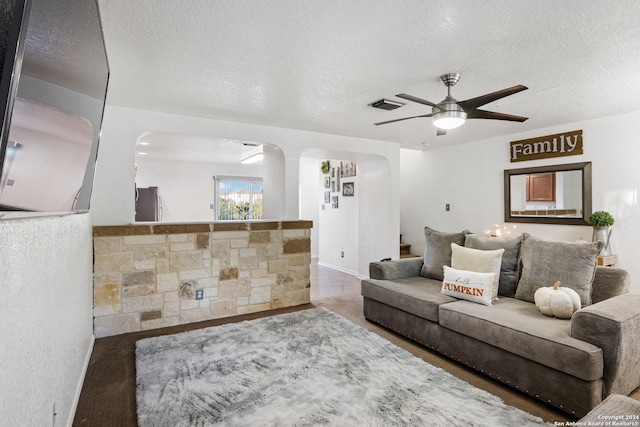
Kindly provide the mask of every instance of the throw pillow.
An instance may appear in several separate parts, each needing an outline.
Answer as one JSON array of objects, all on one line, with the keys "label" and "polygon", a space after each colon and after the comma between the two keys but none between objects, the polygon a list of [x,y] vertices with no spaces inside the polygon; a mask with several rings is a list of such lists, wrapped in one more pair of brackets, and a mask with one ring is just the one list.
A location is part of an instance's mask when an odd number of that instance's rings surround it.
[{"label": "throw pillow", "polygon": [[506,251],[502,248],[493,250],[482,250],[464,247],[460,246],[453,242],[451,245],[452,252],[451,261],[451,267],[458,270],[463,270],[481,273],[494,273],[494,280],[492,284],[491,298],[496,299],[498,295],[499,280],[503,254]]},{"label": "throw pillow", "polygon": [[465,236],[468,232],[467,230],[457,233],[449,233],[437,231],[425,226],[425,240],[424,263],[422,267],[420,275],[424,277],[439,280],[443,280],[443,265],[451,266],[451,243],[456,243],[460,245],[464,245]]},{"label": "throw pillow", "polygon": [[452,297],[486,305],[491,305],[492,301],[491,292],[492,294],[492,285],[495,278],[495,273],[481,273],[455,269],[448,266],[443,266],[444,274],[443,283],[441,293]]},{"label": "throw pillow", "polygon": [[509,297],[514,297],[516,292],[517,282],[517,268],[521,245],[525,234],[515,237],[494,237],[477,234],[468,234],[465,239],[465,247],[476,249],[487,250],[504,249],[499,278],[499,286],[498,295]]},{"label": "throw pillow", "polygon": [[583,307],[591,304],[592,283],[595,275],[597,257],[603,245],[603,242],[590,242],[586,243],[576,242],[548,241],[530,235],[522,244],[520,262],[520,276],[515,297],[524,301],[534,302],[534,294],[537,289],[560,280],[563,287],[571,288],[578,293]]}]

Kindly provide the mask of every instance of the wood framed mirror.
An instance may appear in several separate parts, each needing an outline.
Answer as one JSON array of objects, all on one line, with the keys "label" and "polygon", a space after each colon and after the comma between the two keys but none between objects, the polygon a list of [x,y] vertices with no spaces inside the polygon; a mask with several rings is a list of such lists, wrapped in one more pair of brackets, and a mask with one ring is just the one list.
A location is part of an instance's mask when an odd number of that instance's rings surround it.
[{"label": "wood framed mirror", "polygon": [[504,172],[504,210],[505,222],[580,225],[588,225],[587,220],[592,210],[591,161],[581,163],[563,164],[547,166],[506,170]]}]

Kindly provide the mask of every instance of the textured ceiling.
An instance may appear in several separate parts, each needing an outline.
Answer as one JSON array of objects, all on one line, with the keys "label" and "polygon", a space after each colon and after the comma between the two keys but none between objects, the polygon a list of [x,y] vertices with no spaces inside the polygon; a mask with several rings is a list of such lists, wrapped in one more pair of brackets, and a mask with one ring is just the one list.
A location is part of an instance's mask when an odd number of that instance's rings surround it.
[{"label": "textured ceiling", "polygon": [[[108,104],[212,118],[398,142],[404,147],[434,147],[471,141],[582,120],[640,110],[640,2],[633,0],[609,2],[586,0],[491,0],[473,1],[395,0],[304,0],[193,0],[186,2],[171,0],[99,0],[111,73]],[[446,94],[446,88],[437,80],[442,73],[459,72],[463,76],[451,93],[459,101],[522,83],[530,89],[487,105],[485,109],[530,117],[524,124],[476,119],[438,138],[430,119],[417,119],[376,127],[374,122],[430,113],[430,107],[410,102],[395,111],[376,110],[367,105],[383,97],[401,101],[393,95],[404,92],[438,103]]]},{"label": "textured ceiling", "polygon": [[27,74],[100,99],[104,98],[106,77],[108,71],[104,56],[104,46],[103,41],[95,30],[99,24],[95,4],[85,0],[34,0],[31,9],[22,73]]}]

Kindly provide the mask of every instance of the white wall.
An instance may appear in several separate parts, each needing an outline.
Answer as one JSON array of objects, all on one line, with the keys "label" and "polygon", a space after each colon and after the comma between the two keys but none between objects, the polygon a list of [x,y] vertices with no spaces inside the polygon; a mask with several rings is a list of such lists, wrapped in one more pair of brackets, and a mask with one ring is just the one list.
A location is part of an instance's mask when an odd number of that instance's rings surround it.
[{"label": "white wall", "polygon": [[[351,274],[358,274],[359,270],[360,248],[359,236],[358,232],[360,228],[359,215],[360,206],[359,202],[360,186],[358,182],[358,176],[338,179],[334,176],[321,174],[319,162],[315,171],[319,177],[317,186],[315,190],[316,198],[320,203],[316,206],[319,210],[319,263],[332,267]],[[351,197],[343,197],[342,192],[342,182],[355,182],[355,195]],[[335,191],[331,191],[335,188],[324,189],[324,176],[329,176],[332,181],[337,180]],[[338,176],[338,171],[333,168],[339,167],[341,159],[329,159],[332,168]],[[325,203],[323,194],[327,191],[331,194],[329,203]],[[333,208],[333,197],[338,197],[338,208]]]},{"label": "white wall", "polygon": [[159,207],[158,220],[162,222],[175,222],[179,221],[190,222],[200,221],[204,222],[213,221],[215,217],[215,212],[209,209],[209,205],[214,203],[212,174],[212,165],[207,163],[200,163],[151,159],[146,159],[138,157],[136,161],[138,166],[136,174],[136,184],[138,188],[158,187]]},{"label": "white wall", "polygon": [[281,150],[277,147],[269,145],[263,145],[263,153],[264,157],[262,170],[263,184],[263,217],[266,219],[278,219],[284,217],[286,208],[285,187],[286,183],[284,155]]},{"label": "white wall", "polygon": [[[507,169],[592,161],[593,211],[604,210],[611,212],[615,219],[612,237],[612,252],[618,255],[618,267],[627,269],[631,274],[633,292],[640,292],[640,267],[636,260],[640,249],[640,208],[638,204],[638,192],[640,184],[640,170],[637,163],[640,158],[640,112],[574,123],[545,129],[421,152],[401,149],[401,230],[404,242],[412,244],[412,253],[422,254],[424,247],[424,225],[442,231],[459,231],[465,228],[475,232],[488,232],[494,224],[504,224],[503,203],[503,171]],[[584,155],[515,163],[509,163],[509,141],[556,133],[583,128]],[[576,226],[533,224],[517,224],[516,233],[525,231],[543,238],[573,241],[579,239],[591,240],[593,230],[588,226]],[[445,212],[445,203],[451,204],[451,212]]]},{"label": "white wall", "polygon": [[311,230],[311,256],[315,258],[319,258],[319,220],[320,204],[322,200],[317,190],[322,184],[320,177],[320,159],[307,157],[301,157],[300,162],[300,218],[302,218],[313,221],[313,226]]},{"label": "white wall", "polygon": [[[92,203],[92,214],[95,225],[111,225],[128,224],[134,221],[134,200],[132,194],[134,183],[134,152],[137,139],[146,132],[160,132],[181,133],[259,142],[276,146],[284,153],[284,164],[282,170],[273,172],[284,174],[284,190],[281,195],[284,200],[284,208],[278,219],[300,219],[300,159],[304,151],[320,149],[327,152],[348,153],[358,165],[370,170],[373,177],[384,173],[383,188],[394,189],[399,187],[399,144],[373,140],[312,132],[217,120],[109,106],[105,109]],[[369,220],[384,224],[376,234],[368,234],[361,230],[360,246],[368,251],[359,257],[360,273],[365,275],[369,261],[398,254],[399,216],[399,196],[397,191],[388,191],[376,199],[375,209],[368,210]]]},{"label": "white wall", "polygon": [[[355,189],[359,202],[360,207],[358,212],[359,218],[358,239],[360,247],[359,270],[360,274],[368,277],[368,266],[370,262],[386,258],[399,258],[399,241],[400,229],[389,226],[390,220],[382,214],[381,209],[388,209],[394,212],[399,212],[399,205],[392,204],[399,194],[398,190],[401,186],[388,179],[391,174],[392,166],[386,159],[379,156],[359,156],[358,165],[358,182]],[[390,245],[382,245],[385,241],[390,241]]]},{"label": "white wall", "polygon": [[2,297],[0,303],[0,411],[2,417],[0,424],[10,426],[52,426],[54,402],[56,407],[56,426],[70,425],[84,377],[84,371],[92,349],[93,336],[92,237],[91,219],[87,214],[59,217],[31,218],[0,221],[0,270],[2,274]]}]

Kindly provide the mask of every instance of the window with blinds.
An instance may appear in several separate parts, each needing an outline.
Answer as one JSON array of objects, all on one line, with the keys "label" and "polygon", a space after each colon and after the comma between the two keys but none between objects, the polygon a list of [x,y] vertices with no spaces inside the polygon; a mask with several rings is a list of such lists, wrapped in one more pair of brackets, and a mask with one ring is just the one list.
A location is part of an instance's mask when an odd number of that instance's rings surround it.
[{"label": "window with blinds", "polygon": [[262,178],[252,177],[242,177],[220,176],[216,175],[214,178],[215,185],[216,215],[216,221],[249,220],[263,219],[263,185]]}]

